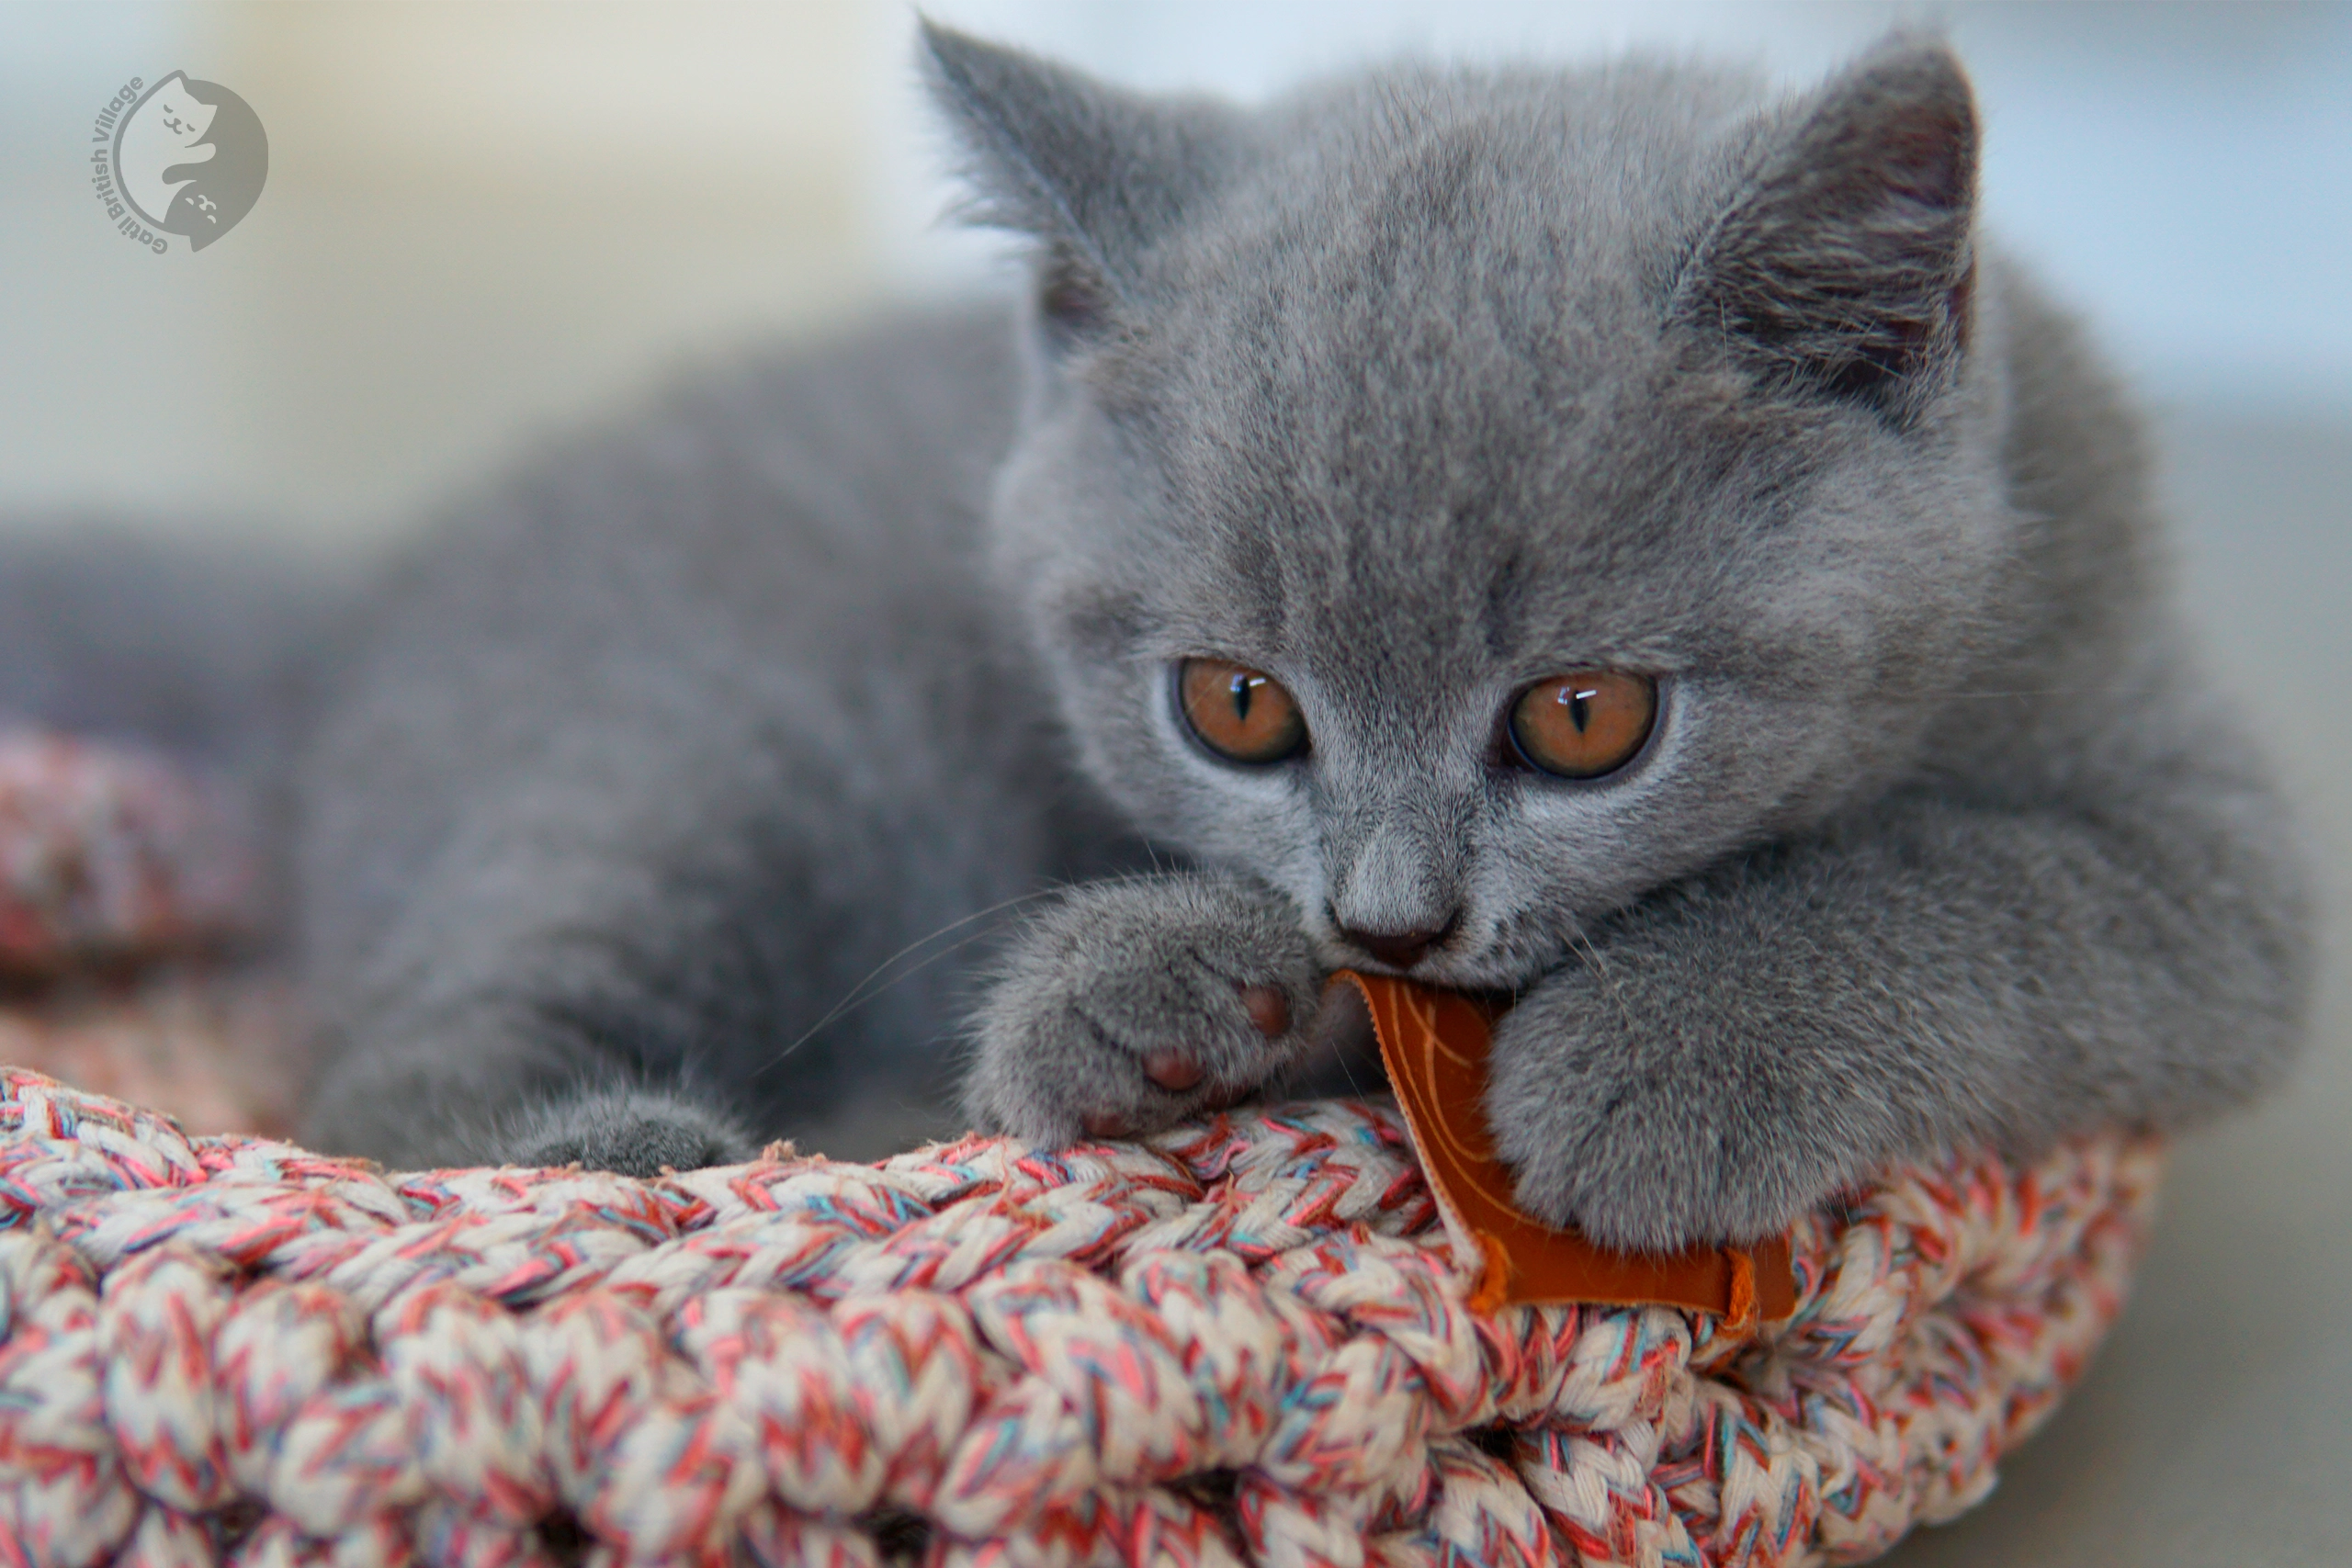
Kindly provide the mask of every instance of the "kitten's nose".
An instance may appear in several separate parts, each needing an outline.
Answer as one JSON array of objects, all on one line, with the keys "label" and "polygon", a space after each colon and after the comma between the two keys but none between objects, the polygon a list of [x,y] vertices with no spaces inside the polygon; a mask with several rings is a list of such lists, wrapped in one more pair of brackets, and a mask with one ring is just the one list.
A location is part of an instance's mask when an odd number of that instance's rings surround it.
[{"label": "kitten's nose", "polygon": [[1343,938],[1384,964],[1400,970],[1410,969],[1433,947],[1441,944],[1453,935],[1461,922],[1461,911],[1457,908],[1440,927],[1389,932],[1373,931],[1344,926],[1339,928]]}]

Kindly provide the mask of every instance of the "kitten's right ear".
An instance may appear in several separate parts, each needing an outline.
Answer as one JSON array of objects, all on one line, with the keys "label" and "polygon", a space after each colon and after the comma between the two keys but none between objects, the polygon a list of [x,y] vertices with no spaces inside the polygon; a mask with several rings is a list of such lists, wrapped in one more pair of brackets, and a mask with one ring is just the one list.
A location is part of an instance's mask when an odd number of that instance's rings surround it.
[{"label": "kitten's right ear", "polygon": [[968,214],[975,222],[1023,231],[1041,242],[1040,313],[1049,329],[1081,335],[1106,325],[1146,294],[1146,255],[1234,165],[1239,152],[1238,117],[1228,107],[1203,98],[1155,98],[1100,83],[1072,69],[924,21],[921,23],[923,62],[933,97],[959,136],[976,197]]},{"label": "kitten's right ear", "polygon": [[1676,303],[1681,310],[1726,331],[1768,374],[1874,407],[1898,422],[1910,416],[1958,363],[1967,347],[1973,271],[1973,221],[1976,193],[1978,121],[1969,84],[1957,59],[1941,40],[1896,36],[1832,79],[1775,140],[1749,180],[1695,251]]}]

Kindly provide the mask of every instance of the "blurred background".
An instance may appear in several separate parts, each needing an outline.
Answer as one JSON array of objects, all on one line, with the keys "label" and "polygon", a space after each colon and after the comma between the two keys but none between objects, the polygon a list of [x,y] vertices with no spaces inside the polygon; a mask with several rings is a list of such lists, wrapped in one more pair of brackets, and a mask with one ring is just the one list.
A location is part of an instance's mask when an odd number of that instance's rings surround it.
[{"label": "blurred background", "polygon": [[[897,4],[40,5],[0,5],[0,527],[104,511],[145,529],[219,532],[334,552],[390,537],[532,434],[606,407],[698,358],[839,324],[898,298],[1008,288],[1003,244],[936,222],[951,196],[910,71],[911,9]],[[1984,181],[1991,225],[2087,314],[2159,422],[2190,611],[2299,789],[2331,907],[2352,908],[2352,625],[2339,604],[2352,584],[2352,313],[2343,303],[2352,247],[2352,9],[2340,6],[1960,6],[1935,9],[1975,72],[1989,129]],[[2344,1486],[2352,1355],[2336,1304],[2352,1298],[2352,976],[2342,923],[2332,923],[2320,1044],[2297,1094],[2187,1144],[2141,1298],[2083,1390],[1979,1515],[1905,1547],[1902,1563],[2298,1563],[2352,1561],[2352,1493]],[[1406,51],[1476,59],[1580,58],[1628,47],[1728,52],[1801,83],[1920,11],[1884,5],[1482,3],[1478,0],[1222,0],[1198,4],[934,0],[930,14],[1138,84],[1260,96],[1299,75]],[[205,254],[153,254],[115,233],[86,178],[92,119],[126,81],[176,71],[229,85],[255,108],[270,137],[268,185],[251,216]]]},{"label": "blurred background", "polygon": [[[910,65],[910,6],[844,3],[774,5],[9,5],[0,7],[0,494],[9,504],[113,502],[161,527],[224,514],[306,536],[391,528],[528,428],[571,417],[695,355],[852,315],[888,295],[983,288],[1001,279],[1000,243],[935,222],[951,195]],[[1958,6],[1940,12],[1975,72],[1989,126],[1985,184],[1993,225],[2082,305],[2157,404],[2296,422],[2352,419],[2352,315],[2340,302],[2352,218],[2352,12],[2339,6]],[[1907,14],[1886,5],[1484,3],[1479,0],[1225,0],[1177,5],[942,0],[933,15],[1148,86],[1204,86],[1249,98],[1365,57],[1411,51],[1473,58],[1578,58],[1629,46],[1729,51],[1797,83],[1849,55]],[[217,249],[155,257],[113,233],[85,178],[91,119],[127,78],[177,70],[224,83],[255,107],[271,138],[265,200]]]}]

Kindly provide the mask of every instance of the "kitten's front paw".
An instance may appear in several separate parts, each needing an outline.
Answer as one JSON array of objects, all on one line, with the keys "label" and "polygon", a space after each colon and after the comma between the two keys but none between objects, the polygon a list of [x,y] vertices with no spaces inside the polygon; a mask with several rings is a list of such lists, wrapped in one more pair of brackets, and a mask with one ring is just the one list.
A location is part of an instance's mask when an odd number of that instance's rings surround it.
[{"label": "kitten's front paw", "polygon": [[581,1092],[551,1100],[524,1111],[501,1137],[494,1156],[512,1164],[535,1167],[581,1166],[644,1179],[660,1175],[665,1168],[681,1170],[746,1162],[756,1156],[759,1145],[742,1130],[707,1108],[674,1094],[626,1089]]},{"label": "kitten's front paw", "polygon": [[1739,1039],[1661,1015],[1637,1023],[1593,997],[1566,1003],[1546,985],[1498,1024],[1485,1108],[1498,1153],[1517,1174],[1517,1204],[1529,1214],[1620,1250],[1668,1252],[1690,1245],[1749,1242],[1780,1232],[1870,1168],[1867,1153],[1826,1104],[1812,1103],[1769,1070],[1756,1072]]},{"label": "kitten's front paw", "polygon": [[1028,927],[976,1019],[978,1053],[965,1091],[967,1108],[983,1124],[1046,1145],[1139,1134],[1239,1099],[1292,1066],[1303,1054],[1303,1029],[1313,1011],[1320,976],[1295,911],[1279,897],[1237,878],[1185,874],[1077,887]]}]

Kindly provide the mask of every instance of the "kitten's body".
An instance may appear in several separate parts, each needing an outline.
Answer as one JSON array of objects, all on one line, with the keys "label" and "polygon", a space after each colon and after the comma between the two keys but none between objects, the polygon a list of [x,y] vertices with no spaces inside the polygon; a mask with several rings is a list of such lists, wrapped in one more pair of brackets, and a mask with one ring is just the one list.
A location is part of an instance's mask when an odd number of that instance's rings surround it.
[{"label": "kitten's body", "polygon": [[[1298,96],[1253,117],[1200,102],[1156,104],[943,35],[938,73],[996,216],[1043,240],[1045,285],[1018,362],[1011,322],[942,317],[706,387],[571,449],[414,559],[364,631],[356,687],[317,749],[305,851],[311,953],[336,1029],[311,1135],[392,1160],[582,1157],[632,1169],[720,1157],[874,1099],[919,1105],[960,1065],[955,956],[830,1015],[907,944],[1054,882],[1125,865],[1139,837],[1191,864],[1077,887],[1019,925],[979,1012],[972,1108],[1038,1137],[1169,1120],[1288,1069],[1328,967],[1369,961],[1351,933],[1442,929],[1417,976],[1521,995],[1498,1040],[1496,1130],[1532,1206],[1631,1245],[1766,1230],[1889,1159],[1961,1142],[2030,1145],[2098,1121],[2174,1122],[2265,1082],[2297,1032],[2305,960],[2295,875],[2261,772],[2211,705],[2162,606],[2137,431],[2071,328],[1970,239],[1974,125],[1956,73],[1932,48],[1883,55],[1814,101],[1770,109],[1751,85],[1690,71],[1388,74]],[[1621,777],[1576,785],[1510,765],[1497,719],[1528,681],[1600,665],[1658,677],[1658,733]],[[1295,693],[1314,739],[1298,761],[1237,770],[1188,743],[1168,697],[1171,663],[1200,655],[1265,670]],[[1279,992],[1289,1027],[1244,1000]]]},{"label": "kitten's body", "polygon": [[364,625],[356,676],[311,758],[302,863],[310,971],[335,1028],[338,1061],[321,1099],[321,1137],[401,1161],[480,1159],[514,1148],[529,1111],[582,1075],[616,1086],[662,1085],[688,1072],[740,1130],[857,1141],[861,1124],[919,1122],[951,1097],[965,945],[992,928],[974,921],[884,967],[902,948],[1060,876],[1082,874],[1110,845],[1053,733],[1046,698],[979,581],[978,519],[1017,397],[1011,333],[1001,307],[902,321],[817,352],[709,378],[629,420],[580,438],[412,552]]}]

